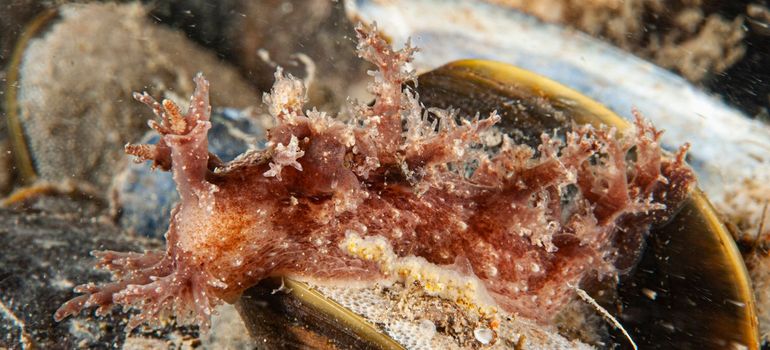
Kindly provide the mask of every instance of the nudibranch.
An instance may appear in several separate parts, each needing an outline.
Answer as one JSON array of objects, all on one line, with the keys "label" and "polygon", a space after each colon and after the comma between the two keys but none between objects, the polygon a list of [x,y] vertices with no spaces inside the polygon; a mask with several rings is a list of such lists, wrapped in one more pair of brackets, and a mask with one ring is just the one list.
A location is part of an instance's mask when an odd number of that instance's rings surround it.
[{"label": "nudibranch", "polygon": [[370,283],[396,278],[422,283],[427,292],[477,305],[485,305],[546,323],[575,295],[574,287],[589,279],[617,274],[617,256],[639,254],[640,243],[651,225],[664,220],[686,198],[694,183],[694,175],[684,161],[686,145],[669,158],[659,147],[660,132],[639,116],[632,131],[621,134],[608,127],[575,126],[560,136],[543,134],[539,148],[515,144],[505,135],[495,148],[483,145],[480,138],[495,131],[498,115],[464,121],[449,111],[424,107],[408,84],[417,77],[407,67],[415,50],[410,46],[394,51],[373,27],[357,26],[359,56],[376,65],[370,90],[376,97],[372,104],[356,104],[349,119],[335,118],[314,109],[303,112],[306,91],[301,81],[277,71],[275,85],[263,98],[276,125],[268,132],[266,149],[247,152],[226,164],[207,151],[209,121],[208,82],[199,74],[187,114],[167,99],[159,103],[146,94],[134,94],[136,99],[150,106],[161,121],[148,124],[162,136],[156,145],[126,145],[126,152],[173,174],[180,196],[167,232],[165,251],[139,253],[95,252],[99,267],[111,271],[115,281],[101,285],[83,284],[74,289],[81,294],[63,305],[55,314],[57,321],[93,306],[100,315],[119,305],[139,310],[129,321],[129,328],[174,315],[178,323],[195,323],[206,329],[215,306],[223,302],[233,302],[246,289],[273,275],[331,283],[347,282]]}]

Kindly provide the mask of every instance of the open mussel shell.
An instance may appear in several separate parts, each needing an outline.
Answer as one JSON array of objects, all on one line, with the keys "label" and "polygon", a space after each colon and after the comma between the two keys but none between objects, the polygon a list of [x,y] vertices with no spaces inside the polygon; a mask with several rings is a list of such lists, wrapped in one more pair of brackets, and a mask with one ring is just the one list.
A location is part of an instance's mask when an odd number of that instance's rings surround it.
[{"label": "open mussel shell", "polygon": [[[641,260],[629,275],[622,277],[614,307],[607,307],[621,323],[641,349],[759,349],[759,339],[754,303],[746,268],[733,240],[700,190],[695,190],[679,212],[667,225],[653,229]],[[453,108],[468,116],[496,111],[502,116],[501,128],[521,142],[536,142],[542,132],[570,126],[573,122],[610,125],[622,131],[631,127],[627,122],[600,104],[564,86],[535,74],[506,64],[479,60],[466,60],[452,63],[421,75],[415,87],[424,105],[430,107]],[[403,347],[362,318],[301,282],[285,279],[285,287],[291,288],[291,293],[272,293],[283,281],[274,278],[248,290],[239,301],[238,309],[257,342],[268,348],[357,348],[398,349]],[[630,347],[618,332],[614,340],[621,347]]]}]

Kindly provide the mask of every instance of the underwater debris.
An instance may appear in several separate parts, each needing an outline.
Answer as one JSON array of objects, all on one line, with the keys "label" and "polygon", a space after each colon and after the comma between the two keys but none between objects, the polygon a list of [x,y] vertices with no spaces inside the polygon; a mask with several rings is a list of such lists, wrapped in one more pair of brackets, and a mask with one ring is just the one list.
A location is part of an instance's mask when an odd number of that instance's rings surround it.
[{"label": "underwater debris", "polygon": [[[98,266],[112,272],[116,281],[104,285],[84,284],[74,290],[84,294],[67,302],[54,314],[57,321],[93,306],[100,315],[118,304],[141,311],[130,318],[129,328],[175,315],[179,324],[196,323],[206,330],[216,304],[235,301],[244,290],[270,276],[286,276],[325,283],[356,280],[365,283],[391,278],[386,264],[398,258],[397,267],[424,260],[423,268],[453,270],[460,280],[477,283],[490,300],[464,300],[474,308],[489,302],[509,312],[547,324],[559,309],[576,296],[573,288],[586,279],[616,275],[617,251],[635,255],[651,223],[661,221],[685,199],[694,183],[693,173],[684,162],[685,146],[672,158],[664,157],[659,144],[660,133],[638,115],[634,131],[618,135],[614,129],[582,126],[566,133],[564,140],[544,134],[538,149],[514,144],[506,137],[497,152],[478,146],[481,135],[501,119],[496,115],[459,122],[447,111],[421,107],[418,96],[403,85],[415,77],[406,67],[415,50],[409,46],[396,52],[373,27],[358,26],[359,55],[379,68],[369,89],[377,97],[373,105],[357,104],[350,122],[342,122],[314,109],[303,114],[304,88],[296,78],[277,73],[274,88],[264,99],[277,125],[269,130],[267,149],[249,151],[226,164],[208,153],[207,134],[209,127],[208,83],[201,74],[194,78],[197,86],[186,115],[170,101],[159,103],[144,93],[134,97],[152,108],[161,121],[149,123],[162,137],[156,145],[126,145],[126,152],[173,173],[182,200],[172,213],[165,251],[139,253],[97,252]],[[356,238],[379,242],[362,251],[349,244]],[[417,282],[431,282],[429,275],[416,274]]]}]

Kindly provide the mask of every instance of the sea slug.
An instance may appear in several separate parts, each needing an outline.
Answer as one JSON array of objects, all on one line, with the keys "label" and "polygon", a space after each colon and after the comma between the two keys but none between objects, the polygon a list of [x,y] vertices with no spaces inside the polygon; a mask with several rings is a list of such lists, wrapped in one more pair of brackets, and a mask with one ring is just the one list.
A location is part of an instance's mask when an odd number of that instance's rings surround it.
[{"label": "sea slug", "polygon": [[661,134],[639,116],[633,130],[620,135],[613,129],[576,126],[560,138],[543,134],[539,148],[513,144],[507,136],[494,150],[480,145],[481,135],[492,131],[500,118],[497,114],[464,122],[448,111],[420,106],[419,97],[407,86],[416,76],[406,68],[415,50],[408,45],[397,52],[372,27],[358,26],[358,55],[377,66],[370,89],[376,98],[375,103],[355,105],[350,119],[345,121],[316,110],[302,111],[306,93],[302,82],[277,70],[275,86],[263,99],[277,124],[268,132],[266,149],[248,152],[226,164],[207,151],[209,121],[208,82],[199,74],[194,80],[197,86],[186,115],[168,99],[159,103],[146,94],[134,94],[136,99],[150,106],[162,121],[149,123],[162,137],[156,145],[126,145],[126,152],[159,168],[172,171],[181,199],[173,214],[166,237],[167,250],[141,253],[97,252],[98,266],[113,272],[114,281],[103,285],[85,284],[74,289],[81,294],[63,305],[55,314],[57,321],[91,306],[103,314],[117,304],[140,311],[130,318],[129,328],[173,315],[179,323],[196,323],[206,330],[215,305],[236,300],[243,291],[269,276],[289,276],[317,281],[358,281],[366,283],[393,277],[423,281],[426,291],[467,302],[489,305],[546,323],[558,309],[575,296],[575,287],[585,280],[617,275],[618,255],[635,256],[651,223],[664,221],[693,188],[694,174],[684,162],[686,145],[671,157],[664,156],[658,141]]}]

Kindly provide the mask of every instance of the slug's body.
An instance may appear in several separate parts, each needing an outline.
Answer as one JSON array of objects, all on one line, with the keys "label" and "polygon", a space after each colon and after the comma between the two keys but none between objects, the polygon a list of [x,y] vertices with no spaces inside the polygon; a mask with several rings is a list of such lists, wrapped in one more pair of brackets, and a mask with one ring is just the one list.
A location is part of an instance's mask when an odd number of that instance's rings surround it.
[{"label": "slug's body", "polygon": [[[265,100],[278,125],[269,131],[267,149],[247,153],[226,165],[208,154],[206,132],[209,127],[208,83],[199,75],[196,79],[197,88],[186,116],[167,100],[161,105],[145,94],[134,97],[151,106],[163,122],[150,124],[163,136],[158,145],[127,145],[127,152],[173,173],[182,199],[172,215],[165,252],[133,253],[100,252],[100,265],[114,272],[117,281],[103,286],[84,285],[75,289],[85,294],[63,305],[56,315],[58,320],[91,305],[104,312],[116,304],[136,306],[141,312],[130,321],[130,327],[172,313],[182,322],[193,319],[206,328],[212,308],[222,300],[233,301],[247,288],[270,276],[278,275],[326,281],[376,281],[388,276],[404,278],[422,267],[444,269],[450,277],[463,280],[488,302],[519,314],[546,322],[573,294],[572,288],[588,277],[615,273],[616,252],[626,250],[633,256],[650,224],[687,197],[694,175],[683,162],[684,150],[673,159],[664,158],[657,142],[660,134],[639,118],[635,132],[616,138],[613,130],[581,127],[567,134],[563,145],[545,136],[537,151],[504,138],[496,154],[473,145],[500,119],[496,115],[458,125],[451,114],[436,109],[425,112],[414,95],[401,87],[414,76],[403,69],[414,51],[408,47],[395,52],[369,28],[359,28],[359,54],[379,67],[372,89],[378,100],[371,106],[357,106],[352,122],[341,122],[315,110],[302,113],[304,90],[300,81],[276,73],[277,82]],[[437,289],[446,290],[445,279]]]}]

